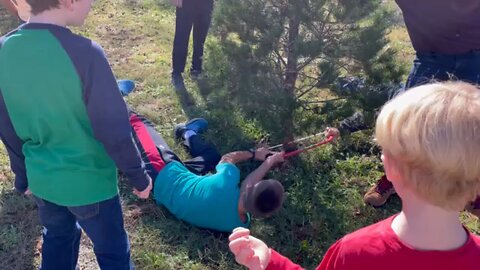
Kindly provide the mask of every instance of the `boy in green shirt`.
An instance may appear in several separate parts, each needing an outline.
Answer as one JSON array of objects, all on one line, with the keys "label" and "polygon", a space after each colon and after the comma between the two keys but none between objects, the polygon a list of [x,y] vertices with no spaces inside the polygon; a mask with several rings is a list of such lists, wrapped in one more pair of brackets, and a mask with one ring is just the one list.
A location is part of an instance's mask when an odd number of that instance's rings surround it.
[{"label": "boy in green shirt", "polygon": [[76,269],[82,228],[92,241],[100,269],[133,269],[130,258],[130,247],[123,223],[123,219],[117,184],[117,167],[125,174],[134,188],[134,193],[141,198],[148,198],[152,184],[133,139],[126,106],[121,96],[114,76],[102,48],[91,40],[72,33],[66,26],[81,26],[91,8],[93,0],[27,0],[31,7],[30,21],[0,39],[0,137],[7,150],[12,170],[15,174],[15,188],[22,193],[32,193],[37,204],[41,223],[44,227],[41,269]]}]

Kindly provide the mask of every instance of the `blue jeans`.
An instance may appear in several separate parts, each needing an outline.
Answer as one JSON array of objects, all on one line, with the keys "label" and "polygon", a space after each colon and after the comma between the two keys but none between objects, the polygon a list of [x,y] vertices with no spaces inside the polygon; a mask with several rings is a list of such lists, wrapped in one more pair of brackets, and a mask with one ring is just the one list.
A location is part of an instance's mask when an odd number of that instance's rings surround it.
[{"label": "blue jeans", "polygon": [[76,207],[66,207],[55,204],[34,196],[34,198],[37,204],[41,223],[44,227],[43,232],[43,238],[41,270],[74,270],[77,263],[82,228],[92,241],[94,246],[94,251],[101,270],[113,270],[134,269],[133,265],[130,259],[130,248],[127,235],[124,226],[121,206],[118,195],[113,198],[100,202],[88,205]]},{"label": "blue jeans", "polygon": [[471,51],[471,52],[459,55],[446,55],[435,53],[417,53],[413,66],[406,83],[406,89],[431,82],[432,81],[460,80],[474,84],[480,84],[480,51]]}]

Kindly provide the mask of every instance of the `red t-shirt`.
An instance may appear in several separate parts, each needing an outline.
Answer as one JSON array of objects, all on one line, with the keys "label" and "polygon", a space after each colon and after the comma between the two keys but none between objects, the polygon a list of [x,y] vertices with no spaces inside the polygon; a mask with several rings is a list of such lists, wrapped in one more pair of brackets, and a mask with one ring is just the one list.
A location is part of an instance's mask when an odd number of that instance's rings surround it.
[{"label": "red t-shirt", "polygon": [[[391,228],[391,224],[395,216],[392,217],[347,235],[331,246],[325,255],[317,270],[342,270],[346,269],[365,270],[413,270],[417,269],[454,270],[476,270],[480,269],[480,237],[468,232],[468,238],[466,243],[462,247],[449,251],[419,251],[409,246],[401,241]],[[304,269],[293,263],[287,258],[272,250],[272,255],[267,270],[298,270]]]}]

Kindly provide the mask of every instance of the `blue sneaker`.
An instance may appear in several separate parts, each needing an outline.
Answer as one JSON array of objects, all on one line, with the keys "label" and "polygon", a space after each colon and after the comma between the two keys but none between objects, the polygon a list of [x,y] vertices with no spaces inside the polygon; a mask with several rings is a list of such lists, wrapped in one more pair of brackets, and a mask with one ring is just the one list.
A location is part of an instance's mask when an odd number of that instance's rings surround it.
[{"label": "blue sneaker", "polygon": [[178,124],[176,125],[174,130],[175,138],[178,140],[183,140],[183,135],[187,130],[191,130],[198,134],[202,134],[203,133],[207,130],[208,126],[208,121],[202,118],[195,118],[185,123]]},{"label": "blue sneaker", "polygon": [[131,80],[117,80],[117,84],[122,95],[122,96],[126,96],[130,93],[135,89],[135,83]]}]

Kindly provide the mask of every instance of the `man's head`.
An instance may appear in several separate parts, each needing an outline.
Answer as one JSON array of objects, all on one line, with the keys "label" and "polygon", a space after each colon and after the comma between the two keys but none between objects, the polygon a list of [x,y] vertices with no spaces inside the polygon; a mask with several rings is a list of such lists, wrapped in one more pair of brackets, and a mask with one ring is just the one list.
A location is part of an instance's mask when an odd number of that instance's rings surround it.
[{"label": "man's head", "polygon": [[411,89],[393,99],[384,106],[377,120],[375,137],[378,143],[383,149],[382,159],[384,163],[387,176],[392,182],[400,196],[412,194],[433,205],[449,210],[461,211],[467,202],[473,200],[480,191],[480,90],[472,85],[460,82],[448,82],[425,85]]},{"label": "man's head", "polygon": [[247,212],[256,217],[268,217],[272,215],[279,210],[283,203],[284,189],[281,183],[276,180],[271,179],[267,180],[263,180],[259,182],[252,187],[246,190],[244,197],[244,206]]},{"label": "man's head", "polygon": [[64,21],[65,25],[79,26],[83,24],[91,8],[92,4],[94,0],[25,0],[30,7],[30,12],[32,17],[44,14],[45,13],[49,13],[49,15],[54,16],[58,19]]}]

